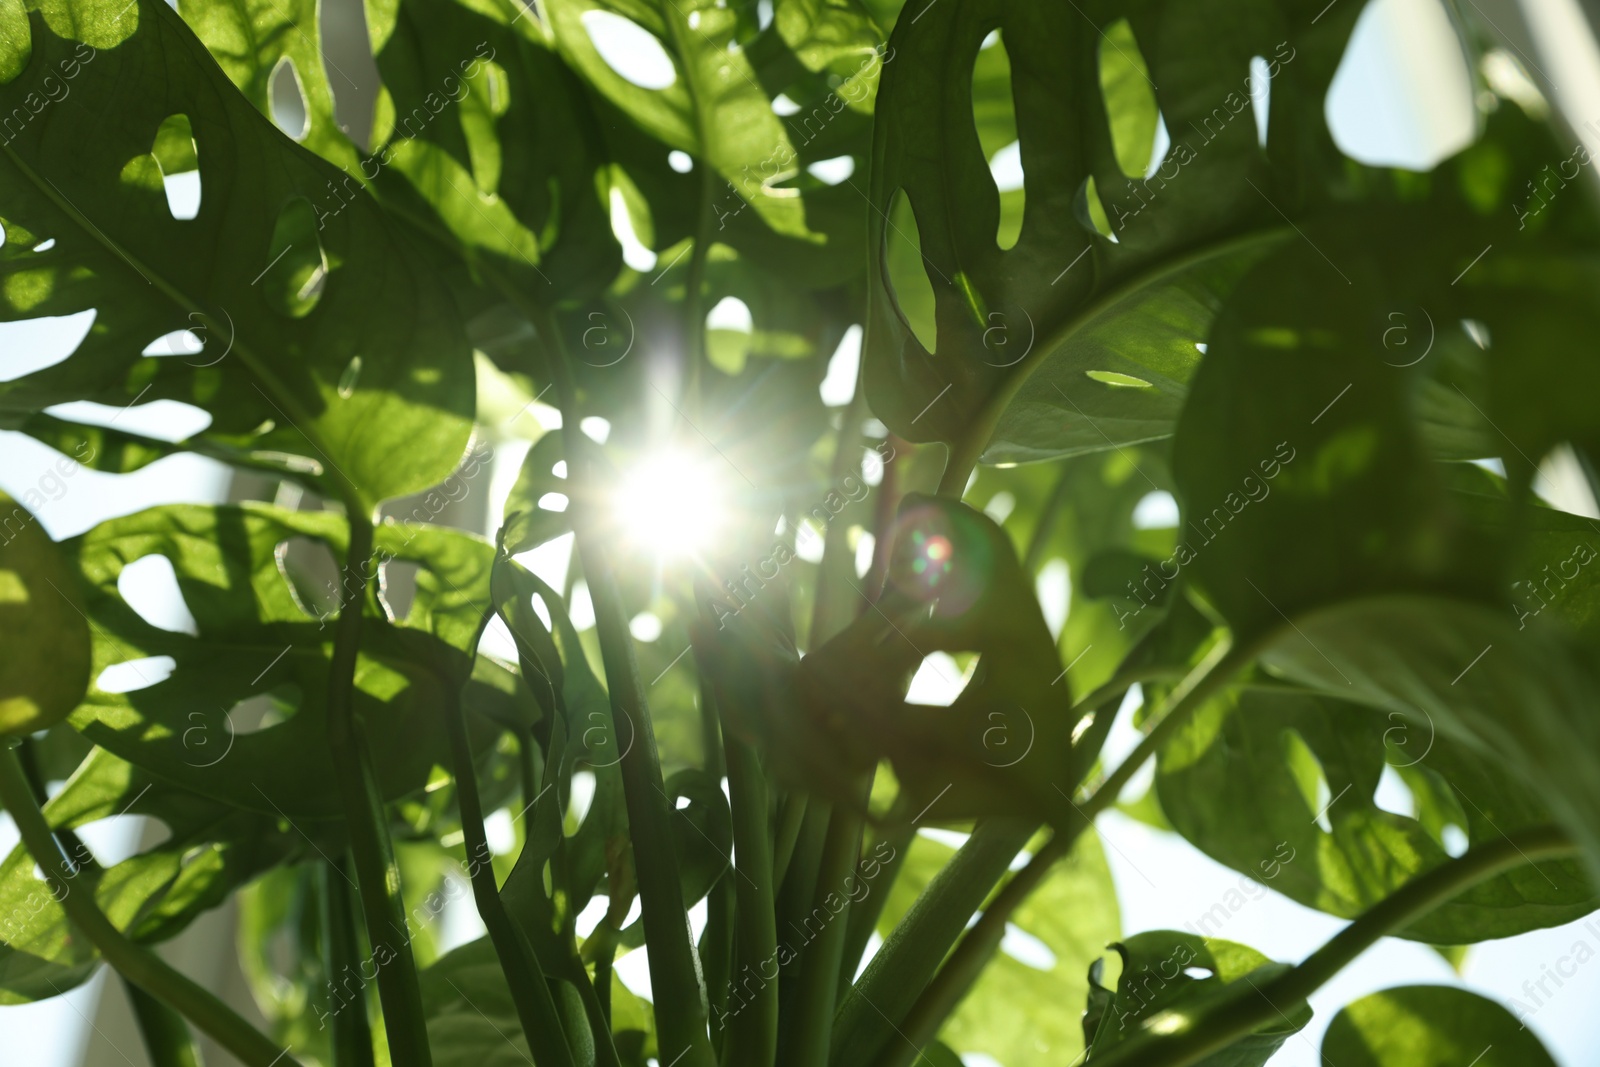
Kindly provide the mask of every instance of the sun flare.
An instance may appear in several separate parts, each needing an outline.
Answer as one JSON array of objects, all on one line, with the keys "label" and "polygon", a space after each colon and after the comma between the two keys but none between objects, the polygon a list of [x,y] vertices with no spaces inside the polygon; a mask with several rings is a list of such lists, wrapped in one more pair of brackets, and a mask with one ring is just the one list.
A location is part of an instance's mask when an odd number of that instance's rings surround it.
[{"label": "sun flare", "polygon": [[645,459],[626,473],[618,488],[614,502],[615,516],[624,537],[664,558],[691,555],[712,547],[728,522],[730,501],[723,473],[725,462],[717,459],[708,461],[689,452],[667,451]]}]

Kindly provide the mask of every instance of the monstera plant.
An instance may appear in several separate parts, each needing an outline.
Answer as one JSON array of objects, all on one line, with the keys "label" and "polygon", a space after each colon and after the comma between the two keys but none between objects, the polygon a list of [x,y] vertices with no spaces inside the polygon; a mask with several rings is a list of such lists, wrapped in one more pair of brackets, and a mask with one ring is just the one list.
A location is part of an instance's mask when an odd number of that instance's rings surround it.
[{"label": "monstera plant", "polygon": [[[1261,1065],[1308,1023],[1310,995],[1382,936],[1457,948],[1576,920],[1600,903],[1600,527],[1534,491],[1546,463],[1593,478],[1600,447],[1600,228],[1583,149],[1483,25],[1449,7],[1474,93],[1475,136],[1425,173],[1359,163],[1334,141],[1325,103],[1364,4],[1349,0],[477,0],[0,0],[0,318],[92,320],[70,356],[0,352],[0,423],[57,451],[57,471],[121,475],[185,451],[231,466],[236,504],[153,507],[53,541],[35,519],[48,494],[23,491],[0,514],[0,799],[22,838],[0,867],[0,1002],[18,1004],[70,991],[107,963],[127,986],[153,1063],[195,1064],[202,1034],[244,1064],[830,1067],[930,1064]],[[1309,958],[1285,963],[1201,931],[1123,931],[1093,820],[1119,804],[1267,890],[1350,923]],[[1320,1051],[1339,1065],[1553,1063],[1508,1009],[1454,987],[1376,992],[1334,1017]],[[264,1030],[154,950],[229,899]],[[98,858],[79,831],[129,813],[163,830],[119,863]],[[176,623],[132,594],[153,557],[184,602]],[[441,954],[444,914],[466,907],[487,933]],[[179,433],[124,414],[160,402],[199,418]],[[1122,759],[1105,750],[1120,707],[1142,737]],[[648,960],[648,1001],[615,970],[636,949]],[[1048,965],[1000,949],[1011,929],[1048,948]],[[1380,778],[1410,790],[1409,815],[1378,805]],[[1038,595],[1065,569],[1065,605]]]}]

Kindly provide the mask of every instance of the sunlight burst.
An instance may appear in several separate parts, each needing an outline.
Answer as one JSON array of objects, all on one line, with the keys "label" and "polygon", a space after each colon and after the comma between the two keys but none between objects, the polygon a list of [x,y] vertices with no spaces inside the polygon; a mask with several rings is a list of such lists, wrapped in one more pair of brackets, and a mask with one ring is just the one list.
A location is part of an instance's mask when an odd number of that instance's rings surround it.
[{"label": "sunlight burst", "polygon": [[726,462],[719,459],[705,460],[691,453],[668,451],[645,460],[626,474],[617,491],[614,503],[617,524],[628,539],[662,557],[677,557],[692,554],[712,546],[728,521],[729,498],[723,476]]}]

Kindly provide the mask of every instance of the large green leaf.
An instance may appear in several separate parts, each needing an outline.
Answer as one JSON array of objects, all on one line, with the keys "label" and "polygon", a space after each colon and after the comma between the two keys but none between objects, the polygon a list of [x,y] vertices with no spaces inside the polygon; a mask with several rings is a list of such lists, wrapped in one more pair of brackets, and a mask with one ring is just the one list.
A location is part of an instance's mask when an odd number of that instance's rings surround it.
[{"label": "large green leaf", "polygon": [[1600,871],[1600,798],[1593,753],[1600,750],[1600,720],[1592,713],[1600,686],[1594,674],[1594,658],[1553,620],[1538,619],[1519,630],[1514,613],[1441,598],[1396,595],[1357,599],[1302,616],[1264,652],[1263,663],[1299,682],[1403,716],[1415,729],[1459,740],[1521,777],[1583,847],[1591,879]]},{"label": "large green leaf", "polygon": [[[1302,212],[1327,195],[1302,173],[1340,164],[1321,114],[1321,100],[1357,9],[1313,21],[1313,13],[1273,2],[1140,4],[1122,24],[1119,4],[1050,5],[988,0],[977,4],[933,5],[897,25],[880,100],[868,246],[872,259],[867,367],[874,405],[893,429],[910,439],[957,441],[977,422],[992,438],[991,461],[1039,458],[1169,435],[1211,318],[1243,267],[1290,233],[1268,199],[1279,182],[1296,186],[1288,210]],[[985,38],[997,28],[1008,56],[1027,204],[1014,248],[998,244],[1002,203],[973,114],[986,106]],[[885,266],[896,242],[916,239],[936,304],[935,345],[913,334]],[[1149,93],[1130,89],[1130,71],[1149,83],[1175,143],[1150,178],[1136,185],[1124,178],[1126,164],[1154,147],[1127,141],[1153,128]],[[1267,57],[1274,87],[1268,148],[1260,148],[1248,115],[1250,57]],[[915,220],[913,236],[890,209],[903,191]],[[1101,50],[1108,29],[1124,42]]]},{"label": "large green leaf", "polygon": [[[13,320],[95,309],[94,326],[71,359],[5,384],[4,408],[20,414],[65,401],[90,400],[119,407],[164,397],[199,405],[212,416],[205,437],[319,481],[363,507],[438,482],[451,472],[466,445],[473,400],[472,370],[464,338],[447,295],[401,234],[370,201],[358,197],[336,214],[317,216],[316,204],[342,172],[293,144],[234,90],[186,25],[164,3],[92,1],[65,9],[49,3],[29,16],[29,37],[0,45],[12,60],[29,46],[33,57],[0,91],[0,108],[35,113],[0,154],[7,230],[0,315]],[[163,167],[185,166],[196,152],[201,180],[200,214],[190,221],[172,217],[163,188]],[[189,327],[206,343],[199,358],[141,355],[157,338]],[[158,132],[171,128],[191,131],[189,143]],[[53,93],[61,98],[44,109],[26,106]]]},{"label": "large green leaf", "polygon": [[[708,2],[683,5],[652,0],[556,0],[546,6],[558,46],[575,68],[644,131],[667,147],[686,152],[711,168],[717,179],[703,180],[702,189],[718,199],[699,208],[717,214],[718,229],[749,206],[775,234],[813,244],[826,244],[829,238],[810,223],[806,200],[789,184],[802,170],[797,134],[773,112],[772,97],[787,86],[765,87],[750,52],[760,56],[735,8]],[[790,0],[776,23],[776,31],[803,62],[825,67],[855,57],[870,90],[881,64],[868,20],[844,3],[801,3]],[[613,68],[596,45],[590,26],[603,35],[631,23],[633,32],[648,35],[671,63],[647,89]],[[821,112],[824,127],[853,100],[869,101],[870,91],[862,96],[839,97],[839,107]]]},{"label": "large green leaf", "polygon": [[359,167],[391,210],[427,221],[424,228],[443,237],[468,265],[488,262],[536,299],[547,304],[596,292],[610,282],[620,265],[620,252],[609,223],[603,144],[581,83],[558,57],[541,21],[515,0],[479,4],[379,1],[368,5],[369,30],[384,89],[374,147]]},{"label": "large green leaf", "polygon": [[78,579],[66,558],[29,511],[4,493],[0,493],[0,616],[0,638],[8,649],[0,670],[0,735],[24,735],[46,729],[65,717],[83,696],[89,682],[89,630],[82,609]]},{"label": "large green leaf", "polygon": [[[248,505],[237,507],[164,506],[107,522],[68,543],[84,579],[86,615],[92,623],[94,684],[70,720],[86,737],[160,778],[235,806],[269,815],[329,819],[341,811],[325,735],[324,706],[334,627],[328,614],[301,600],[280,562],[280,548],[298,537],[319,541],[338,555],[345,551],[345,526],[337,516]],[[466,674],[466,656],[488,588],[492,548],[476,538],[439,528],[387,523],[377,528],[379,558],[419,563],[418,591],[401,626],[391,623],[369,586],[361,657],[356,670],[356,709],[367,730],[380,786],[391,799],[423,787],[445,743],[438,711],[445,689]],[[174,632],[149,623],[120,595],[117,584],[126,566],[152,554],[169,560],[197,632]],[[467,686],[467,705],[506,721],[527,706],[516,688],[475,681]],[[233,719],[241,702],[266,694],[277,701],[277,722],[243,733]],[[108,692],[97,683],[106,667],[130,662],[127,692]],[[484,716],[470,719],[484,747],[500,730]],[[164,665],[139,660],[165,656],[174,661],[168,677]]]},{"label": "large green leaf", "polygon": [[[1510,832],[1551,821],[1532,791],[1471,749],[1417,723],[1330,698],[1251,685],[1216,698],[1184,725],[1159,755],[1157,785],[1162,808],[1176,829],[1203,851],[1255,880],[1249,895],[1260,896],[1262,886],[1341,917],[1353,918],[1426,871],[1447,861],[1446,827],[1453,826],[1468,845],[1491,842]],[[1591,912],[1600,902],[1581,868],[1574,862],[1552,862],[1499,875],[1446,902],[1399,935],[1437,944],[1471,943],[1565,923]],[[1407,782],[1417,809],[1412,817],[1381,809],[1375,796],[1386,764]],[[1219,933],[1247,900],[1243,883],[1196,918],[1200,933]]]},{"label": "large green leaf", "polygon": [[[50,825],[58,830],[72,830],[111,816],[140,815],[159,820],[169,833],[163,841],[102,871],[97,868],[92,854],[68,854],[74,873],[67,892],[91,892],[107,915],[137,941],[162,941],[176,934],[202,911],[220,904],[233,890],[262,871],[320,845],[272,817],[233,809],[162,781],[103,750],[96,750],[44,809]],[[87,979],[99,955],[91,944],[77,933],[48,887],[33,875],[35,859],[19,843],[0,866],[0,909],[8,917],[0,934],[0,1003],[18,1003],[57,995]]]},{"label": "large green leaf", "polygon": [[1323,1061],[1345,1067],[1450,1067],[1468,1063],[1487,1067],[1555,1067],[1556,1062],[1539,1040],[1504,1007],[1480,995],[1455,987],[1418,985],[1393,988],[1368,995],[1346,1006],[1331,1022],[1322,1044]]},{"label": "large green leaf", "polygon": [[[1222,1010],[1229,1001],[1258,998],[1258,986],[1288,969],[1286,964],[1277,963],[1246,945],[1174,931],[1152,931],[1136,935],[1115,946],[1122,959],[1122,970],[1112,999],[1090,996],[1090,1013],[1100,1013],[1090,1052],[1110,1049],[1138,1031],[1142,1022],[1170,1008],[1199,1009],[1206,1004]],[[1196,1062],[1198,1067],[1260,1067],[1292,1036],[1304,1028],[1313,1015],[1309,1006],[1303,1006]]]}]

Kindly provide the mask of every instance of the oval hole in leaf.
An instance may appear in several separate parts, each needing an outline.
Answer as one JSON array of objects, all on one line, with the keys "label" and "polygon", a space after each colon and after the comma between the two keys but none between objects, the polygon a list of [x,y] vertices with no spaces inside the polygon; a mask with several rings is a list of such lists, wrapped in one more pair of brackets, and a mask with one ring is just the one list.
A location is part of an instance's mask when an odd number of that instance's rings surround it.
[{"label": "oval hole in leaf", "polygon": [[933,652],[924,658],[912,678],[906,697],[908,703],[939,707],[951,706],[964,689],[969,679],[953,656],[945,652]]},{"label": "oval hole in leaf", "polygon": [[730,375],[738,375],[744,368],[751,346],[753,331],[753,317],[749,307],[737,297],[728,296],[721,299],[709,312],[706,319],[707,356],[712,365]]},{"label": "oval hole in leaf", "polygon": [[551,631],[553,627],[551,614],[541,594],[535,592],[531,599],[531,606],[533,611],[547,631]]},{"label": "oval hole in leaf", "polygon": [[1176,501],[1172,494],[1163,490],[1155,490],[1142,497],[1135,506],[1132,516],[1133,527],[1138,530],[1172,528],[1179,524],[1179,509]]},{"label": "oval hole in leaf", "polygon": [[592,770],[578,769],[573,772],[571,786],[569,805],[567,812],[567,823],[571,828],[567,836],[577,833],[590,810],[596,793],[596,776]]},{"label": "oval hole in leaf", "polygon": [[327,262],[321,242],[314,208],[308,199],[296,196],[285,203],[278,215],[270,242],[264,256],[265,267],[254,284],[261,288],[273,310],[289,318],[303,318],[314,310],[320,300],[327,275]]},{"label": "oval hole in leaf", "polygon": [[117,694],[136,691],[155,685],[169,677],[177,665],[172,656],[159,655],[134,659],[110,665],[103,669],[95,680],[95,686],[103,692]]},{"label": "oval hole in leaf", "polygon": [[1209,968],[1194,966],[1184,968],[1184,974],[1189,977],[1198,980],[1205,980],[1215,977],[1215,972]]},{"label": "oval hole in leaf", "polygon": [[[0,381],[10,381],[55,365],[69,358],[86,338],[96,318],[96,308],[67,315],[41,317],[0,323]],[[15,307],[16,297],[8,285],[8,297]],[[16,283],[22,275],[12,275],[7,283]]]},{"label": "oval hole in leaf", "polygon": [[1152,383],[1134,376],[1112,371],[1091,370],[1085,372],[1087,377],[1093,380],[1113,387],[1124,388],[1153,388]]},{"label": "oval hole in leaf", "polygon": [[276,125],[286,134],[297,141],[302,140],[309,130],[310,118],[302,84],[297,70],[291,58],[286,55],[280,58],[269,77],[269,95],[271,115]]},{"label": "oval hole in leaf", "polygon": [[1378,809],[1407,818],[1415,818],[1418,811],[1418,804],[1413,793],[1394,766],[1385,763],[1373,796],[1373,803]]},{"label": "oval hole in leaf", "polygon": [[324,69],[323,80],[331,92],[334,122],[364,151],[372,149],[371,137],[376,101],[384,90],[362,5],[351,3],[322,3],[318,10],[321,20],[321,58]]},{"label": "oval hole in leaf", "polygon": [[1461,826],[1450,824],[1443,828],[1440,835],[1443,849],[1451,858],[1457,858],[1467,851],[1470,843],[1468,836]]},{"label": "oval hole in leaf", "polygon": [[1271,69],[1265,57],[1257,55],[1251,58],[1249,66],[1249,83],[1252,108],[1258,135],[1258,144],[1262,147],[1266,146],[1269,127],[1271,88]]},{"label": "oval hole in leaf", "polygon": [[118,591],[125,603],[149,625],[171,632],[198,636],[197,624],[182,595],[171,560],[161,554],[152,554],[140,558],[124,566],[117,580]]},{"label": "oval hole in leaf", "polygon": [[1040,570],[1035,581],[1037,598],[1051,636],[1058,639],[1067,617],[1071,598],[1071,578],[1068,562],[1060,557],[1048,561]]},{"label": "oval hole in leaf", "polygon": [[405,621],[414,602],[417,590],[417,575],[421,567],[414,561],[398,559],[388,559],[380,566],[378,595],[392,621],[399,622]]},{"label": "oval hole in leaf", "polygon": [[831,186],[838,185],[851,177],[856,171],[856,162],[853,156],[845,155],[818,161],[809,165],[806,170],[810,175],[825,184]]},{"label": "oval hole in leaf", "polygon": [[1325,116],[1330,134],[1338,148],[1353,160],[1372,166],[1393,166],[1425,171],[1469,145],[1476,137],[1477,114],[1464,49],[1442,4],[1398,0],[1373,0],[1360,14],[1326,95]]},{"label": "oval hole in leaf", "polygon": [[564,493],[550,492],[542,495],[538,501],[538,505],[541,509],[556,512],[564,512],[569,504],[569,499]]},{"label": "oval hole in leaf", "polygon": [[887,275],[886,283],[901,319],[923,347],[931,354],[936,353],[937,335],[934,289],[923,262],[920,246],[920,233],[909,199],[902,189],[895,193],[891,203],[885,235],[884,262]]},{"label": "oval hole in leaf", "polygon": [[1154,155],[1158,120],[1158,107],[1147,65],[1127,19],[1122,18],[1107,26],[1101,34],[1098,58],[1100,85],[1118,166],[1128,178],[1142,178],[1148,173]]},{"label": "oval hole in leaf", "polygon": [[1004,250],[1014,247],[1020,235],[1026,198],[1022,154],[1018,137],[1010,61],[1002,33],[997,30],[987,35],[974,61],[972,84],[973,115],[980,145],[998,193],[1000,209],[996,235],[997,246]]},{"label": "oval hole in leaf", "polygon": [[141,355],[153,357],[182,356],[197,356],[203,349],[204,343],[201,337],[189,329],[180,329],[165,334],[155,339],[142,350]]},{"label": "oval hole in leaf", "polygon": [[160,168],[169,209],[175,220],[191,220],[197,216],[202,202],[202,176],[199,168],[197,147],[189,118],[182,113],[169,116],[158,128],[152,152]]},{"label": "oval hole in leaf", "polygon": [[338,395],[343,399],[349,399],[354,393],[362,367],[362,359],[361,355],[355,355],[350,361],[341,376],[337,388]]},{"label": "oval hole in leaf", "polygon": [[[1085,231],[1110,239],[1114,244],[1119,242],[1112,230],[1111,225],[1100,197],[1093,177],[1088,177],[1081,186],[1074,203],[1074,216]],[[1131,214],[1137,214],[1136,208]]]},{"label": "oval hole in leaf", "polygon": [[825,376],[818,389],[823,403],[829,407],[842,407],[849,404],[855,393],[859,369],[863,331],[859,325],[853,324],[846,329],[834,353],[830,358]]},{"label": "oval hole in leaf", "polygon": [[172,837],[170,827],[160,819],[147,815],[124,812],[105,817],[77,828],[76,833],[101,867],[109,868],[141,853],[158,847]]},{"label": "oval hole in leaf", "polygon": [[660,41],[654,35],[630,20],[610,12],[601,10],[589,10],[582,13],[581,20],[599,55],[613,71],[630,83],[640,88],[652,90],[663,90],[673,85],[677,77],[676,67]]},{"label": "oval hole in leaf", "polygon": [[296,714],[302,705],[304,694],[297,684],[284,683],[264,692],[252,695],[236,703],[227,713],[227,730],[234,736],[256,733],[284,723]]},{"label": "oval hole in leaf", "polygon": [[275,557],[279,571],[297,607],[308,616],[329,622],[337,612],[338,600],[339,566],[329,546],[320,540],[303,537],[297,537],[279,543],[275,549]]}]

